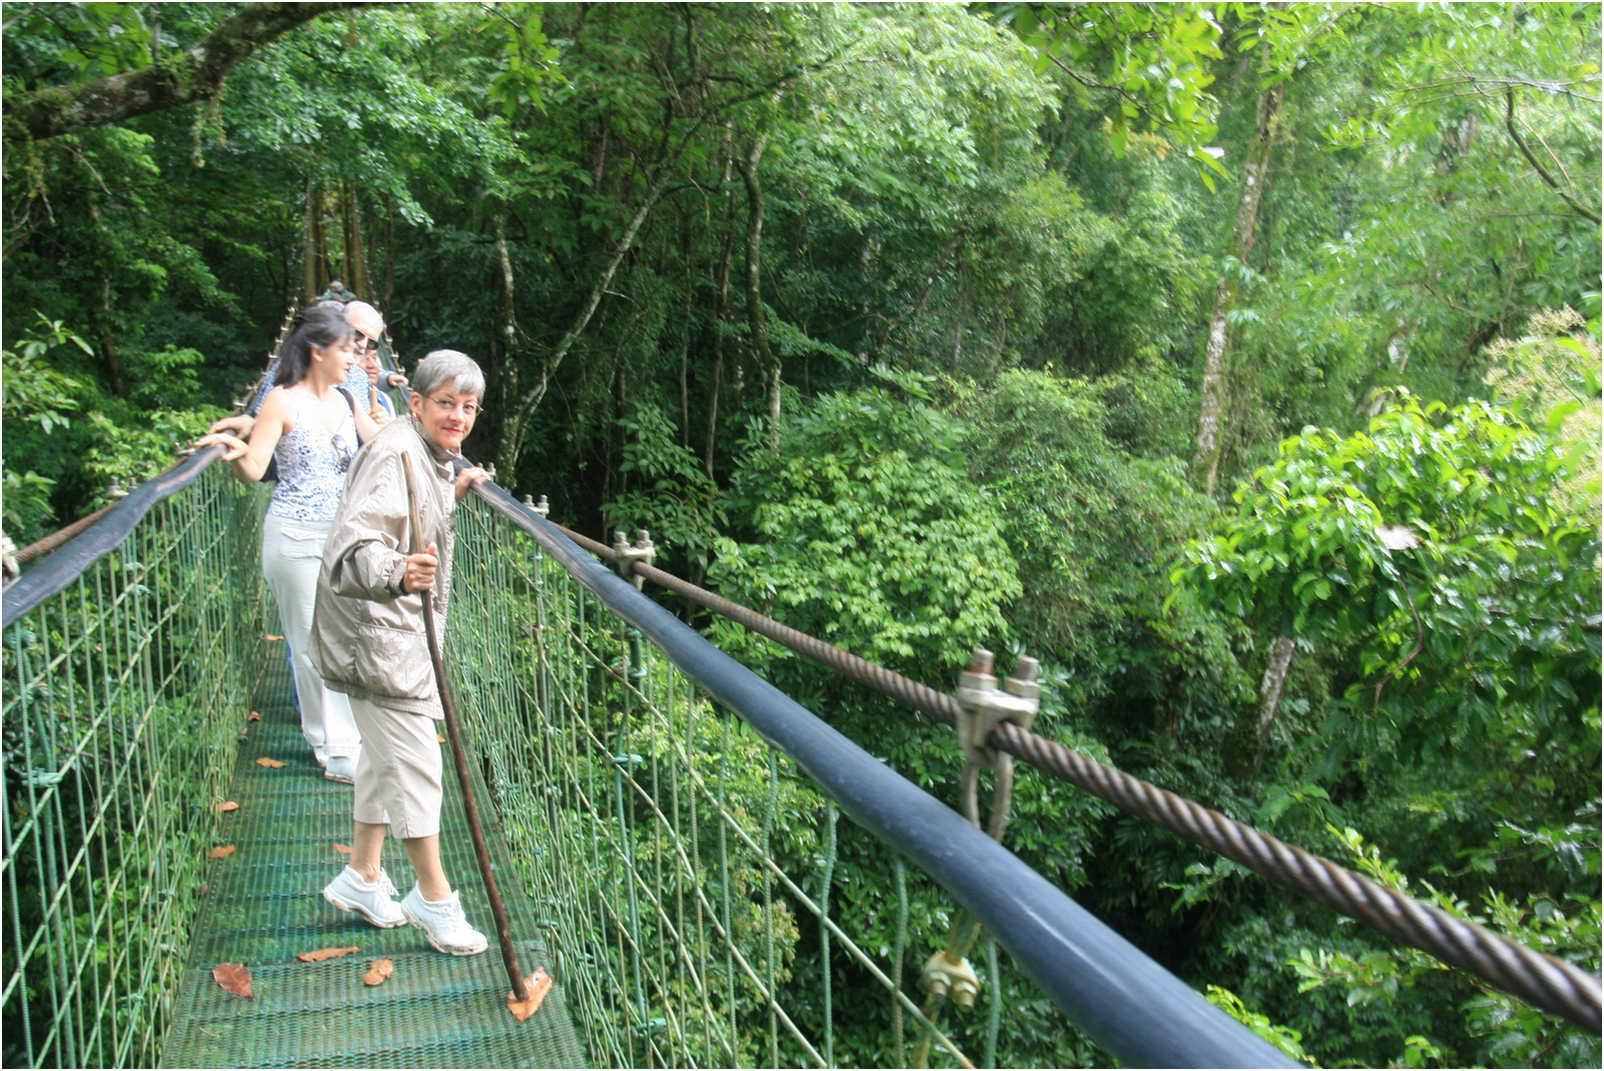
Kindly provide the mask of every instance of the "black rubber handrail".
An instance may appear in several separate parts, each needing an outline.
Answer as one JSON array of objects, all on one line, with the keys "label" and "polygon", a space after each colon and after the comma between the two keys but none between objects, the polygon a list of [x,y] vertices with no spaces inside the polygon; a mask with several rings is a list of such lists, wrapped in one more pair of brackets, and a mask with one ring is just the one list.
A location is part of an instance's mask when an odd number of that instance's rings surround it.
[{"label": "black rubber handrail", "polygon": [[9,624],[16,621],[46,599],[68,587],[92,564],[122,543],[151,508],[163,500],[193,484],[210,465],[222,455],[223,447],[215,444],[193,454],[136,488],[80,533],[48,555],[6,587],[0,599],[0,623]]}]

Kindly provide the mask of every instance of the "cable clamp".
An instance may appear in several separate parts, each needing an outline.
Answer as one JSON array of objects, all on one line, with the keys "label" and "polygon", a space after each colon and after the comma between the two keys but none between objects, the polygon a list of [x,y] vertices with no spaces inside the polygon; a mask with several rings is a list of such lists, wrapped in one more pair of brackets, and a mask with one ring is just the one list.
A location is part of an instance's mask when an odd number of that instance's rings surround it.
[{"label": "cable clamp", "polygon": [[928,994],[938,1000],[947,996],[964,1012],[972,1010],[981,987],[980,980],[967,958],[956,958],[945,948],[934,953],[925,964],[921,972],[921,983]]},{"label": "cable clamp", "polygon": [[1040,709],[1040,686],[1036,679],[1039,665],[1036,659],[1023,657],[1018,660],[1012,676],[1005,681],[1000,690],[992,673],[994,658],[992,652],[977,647],[973,650],[971,665],[960,676],[956,696],[960,709],[957,726],[958,737],[964,752],[965,766],[996,768],[998,755],[986,742],[992,731],[1000,722],[1009,721],[1028,731]]},{"label": "cable clamp", "polygon": [[531,495],[527,494],[522,498],[523,505],[527,508],[543,517],[548,517],[549,513],[548,495],[542,494],[537,504],[534,500]]},{"label": "cable clamp", "polygon": [[634,572],[635,562],[643,562],[647,565],[652,565],[655,557],[655,548],[646,529],[637,530],[636,542],[633,546],[627,543],[624,530],[615,530],[612,548],[614,552],[614,566],[620,576],[626,579],[632,579],[637,590],[641,590],[643,586],[643,578]]}]

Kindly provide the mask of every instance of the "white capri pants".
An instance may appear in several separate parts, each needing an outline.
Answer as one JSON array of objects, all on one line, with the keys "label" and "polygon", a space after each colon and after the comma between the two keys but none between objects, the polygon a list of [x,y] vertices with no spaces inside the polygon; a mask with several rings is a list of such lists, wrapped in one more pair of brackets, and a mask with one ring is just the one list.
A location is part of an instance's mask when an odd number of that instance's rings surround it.
[{"label": "white capri pants", "polygon": [[268,514],[263,525],[261,552],[263,574],[277,604],[283,634],[289,646],[303,734],[320,761],[332,756],[356,757],[362,742],[346,695],[329,690],[309,658],[310,637],[321,558],[333,522],[308,522]]},{"label": "white capri pants", "polygon": [[364,698],[350,697],[350,704],[365,744],[356,768],[353,816],[358,823],[387,825],[394,836],[405,839],[438,835],[443,798],[442,779],[443,767],[437,720],[431,716],[395,710]]}]

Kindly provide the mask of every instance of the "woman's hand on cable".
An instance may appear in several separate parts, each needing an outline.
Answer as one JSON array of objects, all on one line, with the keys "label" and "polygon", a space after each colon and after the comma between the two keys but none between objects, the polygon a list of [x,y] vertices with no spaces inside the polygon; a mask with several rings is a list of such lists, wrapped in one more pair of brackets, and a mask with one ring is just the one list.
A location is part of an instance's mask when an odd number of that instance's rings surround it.
[{"label": "woman's hand on cable", "polygon": [[256,417],[245,414],[239,414],[217,420],[208,428],[208,432],[213,434],[225,432],[232,434],[243,440],[248,440],[254,427]]},{"label": "woman's hand on cable", "polygon": [[215,444],[222,444],[225,448],[222,458],[225,462],[231,462],[237,460],[247,452],[248,446],[245,440],[234,434],[226,432],[213,432],[198,438],[193,445],[194,449],[199,450]]},{"label": "woman's hand on cable", "polygon": [[485,469],[476,466],[461,470],[456,478],[454,486],[456,499],[459,503],[470,489],[481,484],[490,478],[488,473]]},{"label": "woman's hand on cable", "polygon": [[431,589],[434,585],[438,567],[437,548],[432,542],[425,551],[406,556],[404,560],[405,564],[401,584],[403,591],[414,593]]}]

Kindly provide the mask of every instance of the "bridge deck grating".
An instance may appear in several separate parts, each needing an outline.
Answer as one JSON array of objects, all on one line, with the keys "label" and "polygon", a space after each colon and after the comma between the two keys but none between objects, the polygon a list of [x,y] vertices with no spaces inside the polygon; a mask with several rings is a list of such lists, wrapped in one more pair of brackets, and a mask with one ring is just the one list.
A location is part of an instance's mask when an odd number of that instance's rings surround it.
[{"label": "bridge deck grating", "polygon": [[[271,643],[255,703],[263,721],[251,724],[239,750],[230,797],[241,806],[222,818],[218,843],[236,845],[233,856],[207,862],[211,871],[161,1058],[163,1067],[575,1067],[585,1063],[559,984],[550,992],[538,1014],[521,1025],[505,1009],[508,983],[467,830],[452,764],[447,756],[442,841],[444,862],[471,921],[490,937],[491,948],[481,956],[457,958],[435,953],[415,927],[379,930],[326,904],[320,890],[349,859],[333,846],[351,843],[350,788],[323,779],[303,741],[289,697],[289,678],[280,643]],[[535,904],[509,868],[497,870],[523,972],[552,963],[540,941]],[[212,981],[211,967],[224,962],[244,963],[253,974],[254,1001],[232,996]],[[411,870],[394,838],[386,841],[385,864],[403,894],[411,885]],[[356,945],[360,952],[312,965],[295,960],[297,952]],[[362,976],[376,958],[392,959],[396,973],[380,987],[364,986]],[[493,859],[506,859],[506,844],[495,827],[485,829]],[[478,772],[474,773],[477,799],[489,798]],[[261,767],[262,756],[281,760],[283,768]]]}]

